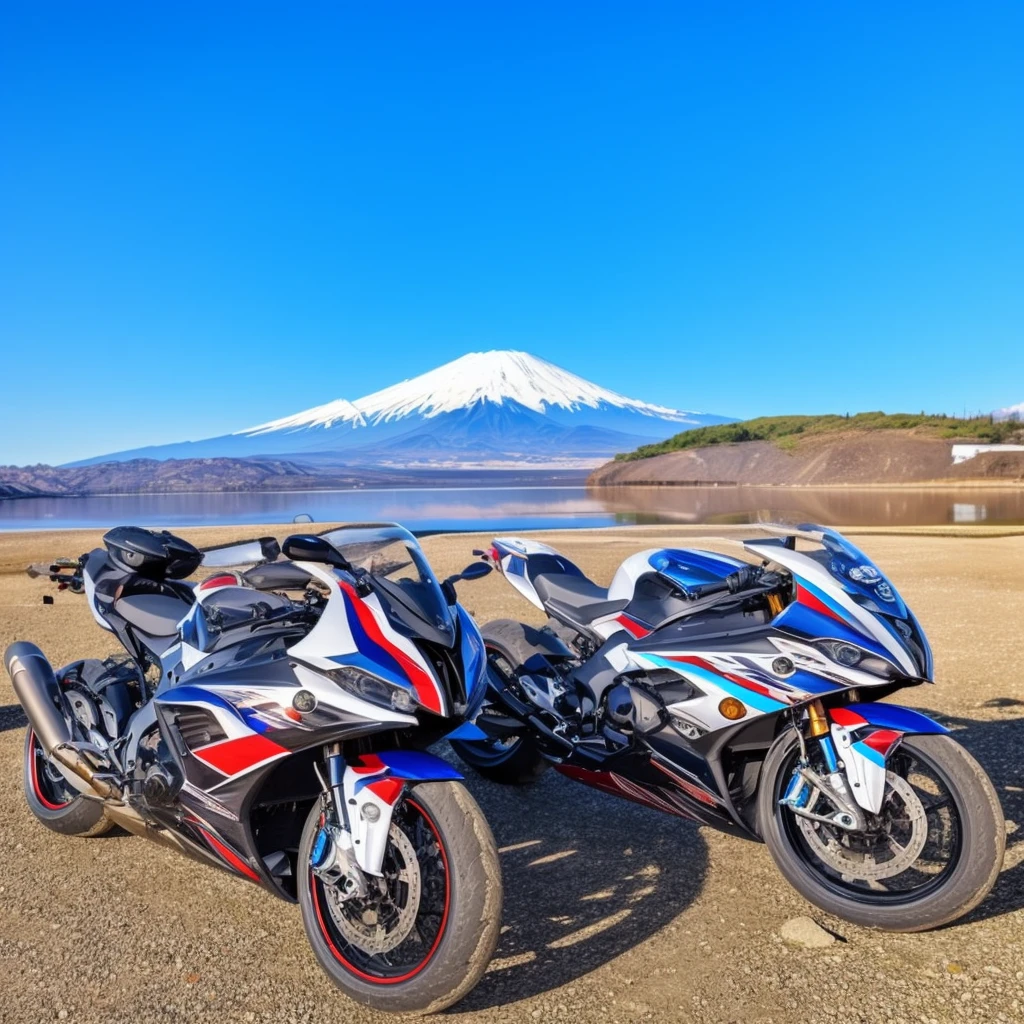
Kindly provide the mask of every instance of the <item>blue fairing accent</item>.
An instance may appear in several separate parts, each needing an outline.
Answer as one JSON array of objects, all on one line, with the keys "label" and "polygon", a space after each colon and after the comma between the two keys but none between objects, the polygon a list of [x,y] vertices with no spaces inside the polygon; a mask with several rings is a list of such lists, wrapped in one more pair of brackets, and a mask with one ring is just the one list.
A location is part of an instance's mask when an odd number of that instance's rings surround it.
[{"label": "blue fairing accent", "polygon": [[[873,638],[847,624],[797,602],[792,602],[775,619],[773,624],[778,628],[793,632],[804,638],[842,640],[862,648],[894,664],[894,656]],[[805,581],[801,580],[802,587]]]},{"label": "blue fairing accent", "polygon": [[521,576],[525,576],[526,560],[518,556],[511,556],[508,564],[505,570],[507,574],[512,574]]},{"label": "blue fairing accent", "polygon": [[390,775],[410,781],[434,781],[461,780],[465,777],[443,759],[424,752],[409,750],[394,750],[380,753],[376,756],[390,769]]},{"label": "blue fairing accent", "polygon": [[483,640],[478,628],[470,615],[459,605],[457,610],[460,638],[460,648],[467,698],[467,717],[472,717],[486,694],[486,652]]},{"label": "blue fairing accent", "polygon": [[245,723],[244,718],[237,708],[226,699],[211,691],[197,686],[183,685],[165,691],[155,699],[162,705],[171,704],[184,704],[201,702],[213,705],[226,711]]},{"label": "blue fairing accent", "polygon": [[472,722],[466,721],[453,731],[447,734],[446,739],[452,740],[477,741],[486,741],[488,738],[487,734]]},{"label": "blue fairing accent", "polygon": [[729,557],[706,552],[676,549],[663,549],[651,555],[648,561],[652,568],[687,591],[692,587],[718,581],[749,564]]},{"label": "blue fairing accent", "polygon": [[922,734],[947,734],[949,730],[918,711],[896,705],[880,703],[858,704],[845,705],[847,709],[856,713],[872,725],[905,733]]}]

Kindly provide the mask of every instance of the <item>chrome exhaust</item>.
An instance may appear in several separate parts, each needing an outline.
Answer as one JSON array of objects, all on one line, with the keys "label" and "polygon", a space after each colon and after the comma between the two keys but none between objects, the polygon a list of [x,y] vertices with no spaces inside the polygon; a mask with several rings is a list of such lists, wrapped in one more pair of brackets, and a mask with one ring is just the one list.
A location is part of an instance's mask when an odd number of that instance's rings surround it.
[{"label": "chrome exhaust", "polygon": [[47,757],[58,762],[88,785],[98,795],[106,799],[120,800],[120,790],[114,782],[100,773],[75,743],[67,723],[59,709],[63,700],[53,669],[40,649],[34,644],[22,641],[10,645],[5,652],[4,660],[17,697],[23,708],[31,726]]}]

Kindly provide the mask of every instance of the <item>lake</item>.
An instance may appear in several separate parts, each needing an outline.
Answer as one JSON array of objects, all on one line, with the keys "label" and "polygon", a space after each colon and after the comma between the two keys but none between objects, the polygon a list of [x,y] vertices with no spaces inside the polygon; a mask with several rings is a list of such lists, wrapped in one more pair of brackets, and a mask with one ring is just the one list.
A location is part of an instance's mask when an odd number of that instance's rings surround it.
[{"label": "lake", "polygon": [[0,500],[0,530],[99,528],[128,523],[146,526],[174,527],[294,522],[295,516],[311,516],[314,522],[395,520],[417,530],[517,530],[568,527],[596,527],[660,522],[741,524],[779,518],[833,525],[940,525],[955,524],[1024,525],[1024,488],[888,489],[725,487],[687,487],[588,489],[582,486],[516,487],[475,486],[246,493],[195,493]]}]

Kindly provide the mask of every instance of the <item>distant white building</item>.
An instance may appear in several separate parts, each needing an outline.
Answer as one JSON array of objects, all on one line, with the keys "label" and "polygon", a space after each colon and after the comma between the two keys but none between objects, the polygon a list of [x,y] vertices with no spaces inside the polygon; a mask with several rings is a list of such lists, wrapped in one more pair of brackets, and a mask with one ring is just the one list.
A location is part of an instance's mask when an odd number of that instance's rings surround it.
[{"label": "distant white building", "polygon": [[952,449],[952,459],[954,465],[962,463],[971,459],[980,454],[988,452],[1024,452],[1024,445],[1008,444],[953,444]]}]

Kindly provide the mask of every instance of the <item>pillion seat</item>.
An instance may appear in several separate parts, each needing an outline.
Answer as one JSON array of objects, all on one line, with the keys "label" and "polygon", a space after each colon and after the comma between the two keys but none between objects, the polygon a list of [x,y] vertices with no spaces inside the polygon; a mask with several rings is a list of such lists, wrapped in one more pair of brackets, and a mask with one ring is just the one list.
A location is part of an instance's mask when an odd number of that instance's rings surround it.
[{"label": "pillion seat", "polygon": [[608,591],[580,574],[539,574],[531,581],[542,602],[555,614],[575,622],[585,624],[623,609],[630,602],[626,600],[608,601]]}]

